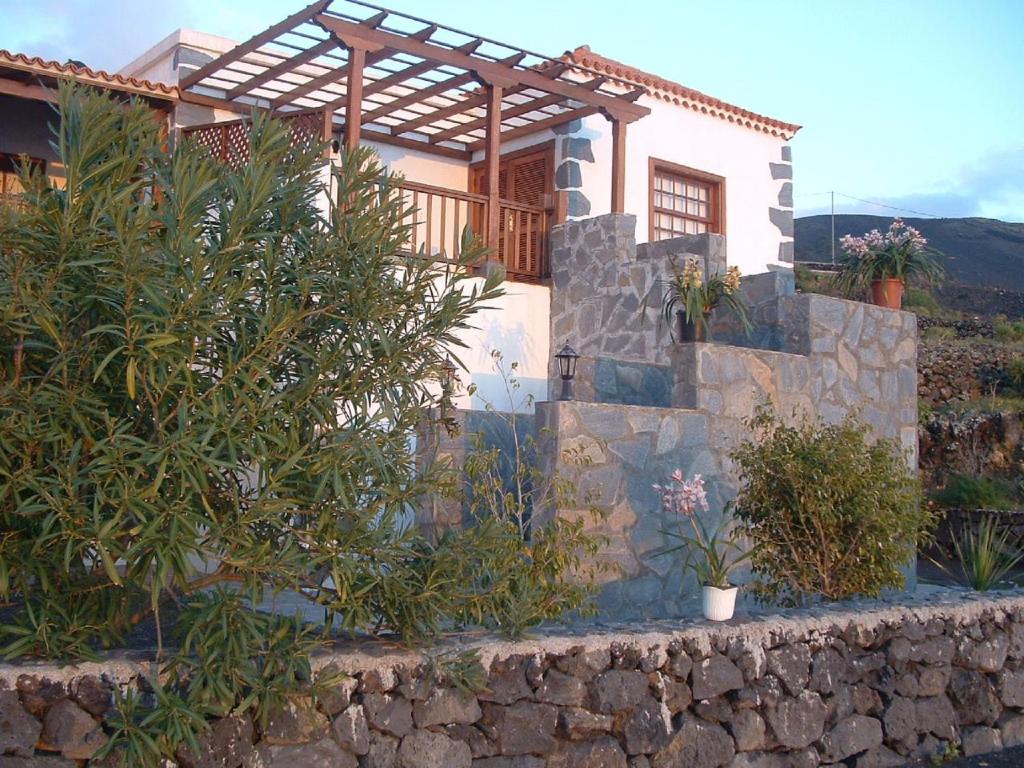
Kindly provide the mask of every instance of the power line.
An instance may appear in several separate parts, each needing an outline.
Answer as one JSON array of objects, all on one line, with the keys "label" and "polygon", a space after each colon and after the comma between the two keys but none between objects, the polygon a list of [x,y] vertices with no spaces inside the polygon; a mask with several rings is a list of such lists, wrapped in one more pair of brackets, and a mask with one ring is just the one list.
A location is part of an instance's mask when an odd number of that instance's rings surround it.
[{"label": "power line", "polygon": [[891,205],[861,198],[838,191],[824,191],[820,192],[803,193],[795,195],[794,198],[800,198],[817,197],[829,195],[836,195],[865,204],[896,211],[906,213],[933,218],[946,218],[945,216]]}]

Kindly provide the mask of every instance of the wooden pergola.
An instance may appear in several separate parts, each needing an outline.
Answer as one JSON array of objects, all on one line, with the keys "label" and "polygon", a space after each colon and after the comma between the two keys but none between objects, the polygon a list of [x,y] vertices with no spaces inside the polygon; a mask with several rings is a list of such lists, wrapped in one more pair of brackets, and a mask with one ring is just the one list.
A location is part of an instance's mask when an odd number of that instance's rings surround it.
[{"label": "wooden pergola", "polygon": [[603,114],[613,125],[612,212],[623,212],[626,126],[650,112],[636,102],[644,89],[582,67],[357,0],[319,0],[209,62],[180,82],[181,100],[247,114],[258,108],[286,116],[296,112],[321,113],[325,140],[340,129],[346,149],[355,147],[364,139],[471,161],[473,153],[483,149],[488,206],[484,237],[496,243],[499,229],[498,180],[501,143],[593,114]]}]

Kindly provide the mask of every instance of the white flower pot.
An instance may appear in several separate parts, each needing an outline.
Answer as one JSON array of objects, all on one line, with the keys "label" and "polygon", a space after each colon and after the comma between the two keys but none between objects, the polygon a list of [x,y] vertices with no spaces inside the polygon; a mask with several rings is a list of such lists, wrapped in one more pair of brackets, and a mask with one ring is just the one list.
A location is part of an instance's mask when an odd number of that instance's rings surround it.
[{"label": "white flower pot", "polygon": [[734,614],[736,598],[738,587],[720,588],[709,586],[703,586],[702,601],[703,614],[706,619],[714,621],[725,621],[731,619]]}]

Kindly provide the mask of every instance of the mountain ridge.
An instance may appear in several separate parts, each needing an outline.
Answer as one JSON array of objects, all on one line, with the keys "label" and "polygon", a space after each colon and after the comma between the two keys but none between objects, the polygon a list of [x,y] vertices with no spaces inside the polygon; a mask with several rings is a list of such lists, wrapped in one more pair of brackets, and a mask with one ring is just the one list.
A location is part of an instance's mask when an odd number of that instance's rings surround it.
[{"label": "mountain ridge", "polygon": [[[979,217],[951,218],[922,218],[904,217],[905,222],[920,230],[931,246],[942,255],[938,258],[945,268],[949,282],[960,285],[997,288],[1024,292],[1024,224]],[[797,262],[831,262],[830,236],[831,232],[831,216],[826,214],[797,218],[794,223],[794,253]],[[860,235],[872,229],[886,230],[894,217],[860,214],[835,214],[835,231],[837,240],[847,234]],[[842,252],[837,241],[836,254],[838,260]]]}]

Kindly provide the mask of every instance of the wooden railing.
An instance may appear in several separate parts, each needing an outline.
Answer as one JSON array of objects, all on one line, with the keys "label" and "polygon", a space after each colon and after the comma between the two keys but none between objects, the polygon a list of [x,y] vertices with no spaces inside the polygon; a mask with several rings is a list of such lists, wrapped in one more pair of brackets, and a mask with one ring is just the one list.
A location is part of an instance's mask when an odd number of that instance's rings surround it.
[{"label": "wooden railing", "polygon": [[[413,212],[406,223],[409,227],[407,250],[441,260],[454,260],[460,256],[463,232],[467,226],[479,236],[483,236],[489,202],[486,195],[458,191],[415,182],[403,181],[397,191]],[[499,211],[499,238],[496,244],[484,243],[491,249],[490,258],[500,262],[514,279],[535,280],[547,276],[547,237],[553,214],[549,209],[501,200]]]}]

